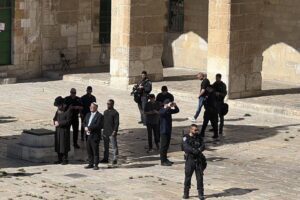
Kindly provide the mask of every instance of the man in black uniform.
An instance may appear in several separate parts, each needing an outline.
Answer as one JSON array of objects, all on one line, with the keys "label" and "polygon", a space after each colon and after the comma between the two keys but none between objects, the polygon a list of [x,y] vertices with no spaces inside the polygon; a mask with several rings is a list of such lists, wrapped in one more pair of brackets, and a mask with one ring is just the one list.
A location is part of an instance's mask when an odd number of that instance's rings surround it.
[{"label": "man in black uniform", "polygon": [[81,119],[81,140],[84,141],[84,129],[83,122],[85,118],[85,117],[90,111],[90,107],[91,103],[96,102],[96,98],[93,94],[92,96],[92,91],[93,91],[91,86],[88,86],[86,90],[87,93],[81,97],[81,100],[83,108],[81,111],[80,115]]},{"label": "man in black uniform", "polygon": [[145,71],[144,70],[141,74],[142,79],[137,85],[137,87],[139,91],[141,100],[139,101],[138,106],[141,116],[141,121],[139,123],[146,125],[145,122],[144,109],[146,104],[148,100],[148,95],[152,90],[152,84],[150,80],[149,80],[147,76],[147,72]]},{"label": "man in black uniform", "polygon": [[160,103],[155,100],[155,96],[154,94],[150,94],[149,97],[150,101],[146,103],[144,111],[144,113],[146,117],[146,123],[148,135],[148,153],[153,152],[152,137],[152,131],[154,135],[154,140],[156,145],[156,149],[159,150],[160,133],[159,128],[159,111],[161,106]]},{"label": "man in black uniform", "polygon": [[205,94],[206,88],[210,85],[210,81],[207,79],[207,75],[204,73],[199,73],[197,76],[198,79],[202,81],[201,84],[201,86],[200,91],[198,97],[198,106],[195,114],[191,119],[192,122],[196,122],[197,119],[201,111],[203,104],[203,103],[205,99]]},{"label": "man in black uniform", "polygon": [[98,170],[100,168],[98,167],[99,161],[99,145],[101,137],[101,131],[103,127],[103,116],[102,114],[98,112],[98,104],[94,102],[93,102],[90,107],[91,112],[87,114],[85,119],[84,122],[85,131],[87,136],[87,149],[89,164],[85,167],[86,169],[93,168],[94,170]]},{"label": "man in black uniform", "polygon": [[226,84],[222,81],[221,82],[222,75],[220,74],[216,74],[216,80],[213,85],[212,85],[215,91],[216,95],[217,107],[218,111],[218,115],[220,119],[219,132],[219,134],[223,134],[224,118],[223,111],[222,113],[222,108],[224,104],[224,100],[227,94]]},{"label": "man in black uniform", "polygon": [[164,102],[164,101],[168,99],[170,102],[174,102],[174,97],[170,92],[169,94],[167,86],[162,86],[161,91],[162,92],[158,94],[156,98],[156,101],[160,103],[161,105],[162,107]]},{"label": "man in black uniform", "polygon": [[213,132],[214,132],[213,138],[216,139],[218,138],[218,111],[217,106],[216,95],[214,90],[211,85],[206,88],[204,104],[205,111],[204,114],[204,119],[201,131],[201,136],[204,137],[205,135],[205,131],[209,121],[210,121],[213,128]]},{"label": "man in black uniform", "polygon": [[104,163],[108,163],[109,159],[109,143],[113,144],[112,145],[113,156],[113,160],[112,162],[113,164],[117,164],[118,149],[117,139],[117,135],[119,127],[119,115],[118,111],[114,109],[114,103],[115,103],[113,99],[109,99],[107,103],[107,109],[104,113],[104,124],[103,129],[104,149],[104,158],[99,162]]},{"label": "man in black uniform", "polygon": [[69,107],[72,111],[72,119],[71,124],[73,131],[73,142],[74,148],[80,149],[78,148],[80,148],[77,141],[78,141],[79,124],[79,120],[78,116],[83,107],[80,99],[77,95],[76,97],[76,89],[74,88],[73,87],[70,91],[70,96],[67,96],[65,99],[66,108],[68,111]]},{"label": "man in black uniform", "polygon": [[191,179],[194,172],[195,171],[197,181],[197,185],[198,195],[200,200],[204,200],[203,174],[203,172],[206,167],[206,159],[202,152],[204,151],[205,147],[202,137],[199,134],[198,126],[196,124],[192,124],[190,127],[190,133],[185,135],[183,138],[183,149],[185,153],[185,171],[184,192],[183,199],[188,199],[189,197],[189,192],[191,185]]}]

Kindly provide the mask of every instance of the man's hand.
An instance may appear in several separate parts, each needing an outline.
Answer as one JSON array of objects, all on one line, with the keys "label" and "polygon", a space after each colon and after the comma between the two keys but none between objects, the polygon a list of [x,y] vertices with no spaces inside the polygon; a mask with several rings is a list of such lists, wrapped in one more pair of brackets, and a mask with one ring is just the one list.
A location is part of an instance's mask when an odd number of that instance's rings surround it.
[{"label": "man's hand", "polygon": [[56,127],[60,126],[59,125],[59,122],[58,121],[54,121],[55,128]]},{"label": "man's hand", "polygon": [[86,127],[84,128],[85,132],[88,132],[89,131],[88,127]]},{"label": "man's hand", "polygon": [[117,134],[116,130],[115,132],[114,130],[112,133],[112,136],[116,136]]}]

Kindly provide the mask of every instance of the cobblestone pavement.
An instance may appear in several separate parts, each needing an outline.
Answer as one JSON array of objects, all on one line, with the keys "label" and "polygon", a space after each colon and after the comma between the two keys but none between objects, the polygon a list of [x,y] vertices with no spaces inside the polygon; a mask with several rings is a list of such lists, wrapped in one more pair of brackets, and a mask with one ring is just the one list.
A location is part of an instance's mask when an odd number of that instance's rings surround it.
[{"label": "cobblestone pavement", "polygon": [[[102,165],[100,171],[88,170],[84,169],[86,155],[83,142],[80,144],[82,148],[76,151],[76,156],[68,166],[48,164],[35,164],[23,161],[6,158],[6,145],[11,142],[16,142],[22,130],[32,128],[51,128],[51,121],[54,113],[53,100],[58,95],[68,95],[70,87],[78,88],[78,94],[83,94],[86,85],[64,81],[48,81],[38,80],[34,82],[0,86],[0,91],[2,95],[0,114],[0,199],[120,199],[124,200],[155,199],[181,199],[183,187],[184,169],[183,153],[180,148],[182,130],[187,128],[190,123],[186,118],[192,115],[197,103],[183,98],[176,100],[182,111],[174,117],[174,128],[169,157],[176,163],[171,167],[163,167],[159,165],[158,153],[147,154],[145,147],[147,143],[145,128],[136,123],[139,115],[136,104],[126,91],[115,90],[105,86],[94,86],[94,92],[100,104],[100,111],[103,111],[106,100],[113,97],[116,101],[116,108],[120,111],[121,119],[121,128],[119,137],[120,153],[120,166]],[[219,142],[214,142],[210,139],[211,133],[207,133],[206,141],[209,147],[205,153],[208,160],[208,167],[205,172],[205,191],[207,199],[231,199],[246,200],[250,199],[271,200],[298,200],[300,195],[300,153],[300,124],[299,119],[287,118],[253,112],[247,112],[232,108],[226,118],[224,136]],[[191,191],[192,199],[196,199],[195,178],[193,178],[193,186]],[[101,156],[103,152],[101,144]],[[201,118],[198,123],[201,124]]]}]

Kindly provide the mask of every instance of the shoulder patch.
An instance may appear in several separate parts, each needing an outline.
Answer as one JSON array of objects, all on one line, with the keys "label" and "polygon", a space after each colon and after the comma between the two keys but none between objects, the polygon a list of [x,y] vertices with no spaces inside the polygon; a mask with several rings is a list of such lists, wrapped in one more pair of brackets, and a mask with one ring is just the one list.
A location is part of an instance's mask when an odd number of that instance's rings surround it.
[{"label": "shoulder patch", "polygon": [[183,137],[183,138],[184,143],[187,139],[186,137]]}]

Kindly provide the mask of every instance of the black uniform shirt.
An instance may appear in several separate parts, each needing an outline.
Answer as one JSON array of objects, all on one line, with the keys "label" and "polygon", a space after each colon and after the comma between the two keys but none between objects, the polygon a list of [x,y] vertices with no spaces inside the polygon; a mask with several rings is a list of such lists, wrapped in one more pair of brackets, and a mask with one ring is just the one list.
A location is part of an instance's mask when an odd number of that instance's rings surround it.
[{"label": "black uniform shirt", "polygon": [[[145,107],[144,112],[148,112],[153,111],[155,110],[159,112],[160,108],[160,106],[159,102],[153,102],[153,103],[149,101],[149,102],[146,103]],[[146,114],[146,124],[158,124],[159,122],[159,114]]]},{"label": "black uniform shirt", "polygon": [[164,101],[168,99],[171,103],[172,102],[174,101],[174,97],[171,93],[167,92],[166,94],[160,93],[157,95],[156,100],[157,101],[162,104],[164,103]]},{"label": "black uniform shirt", "polygon": [[82,95],[81,100],[83,107],[82,113],[84,116],[90,112],[89,106],[90,108],[91,103],[96,102],[96,100],[95,96],[92,95],[90,96],[87,94],[83,96]]},{"label": "black uniform shirt", "polygon": [[216,93],[217,92],[221,94],[219,95],[216,96],[217,101],[224,101],[224,99],[227,94],[226,84],[224,82],[220,81],[216,81],[216,83],[215,81],[213,85],[212,85]]},{"label": "black uniform shirt", "polygon": [[[65,98],[66,110],[68,110],[70,106],[82,106],[82,104],[80,98],[76,96],[74,99],[70,96],[68,96]],[[78,109],[72,109],[72,117],[73,119],[77,117],[78,117],[79,111]]]},{"label": "black uniform shirt", "polygon": [[190,154],[194,156],[195,157],[199,156],[202,151],[204,151],[205,147],[202,137],[198,134],[191,136],[188,134],[186,134],[183,138],[183,149],[186,154]]}]

